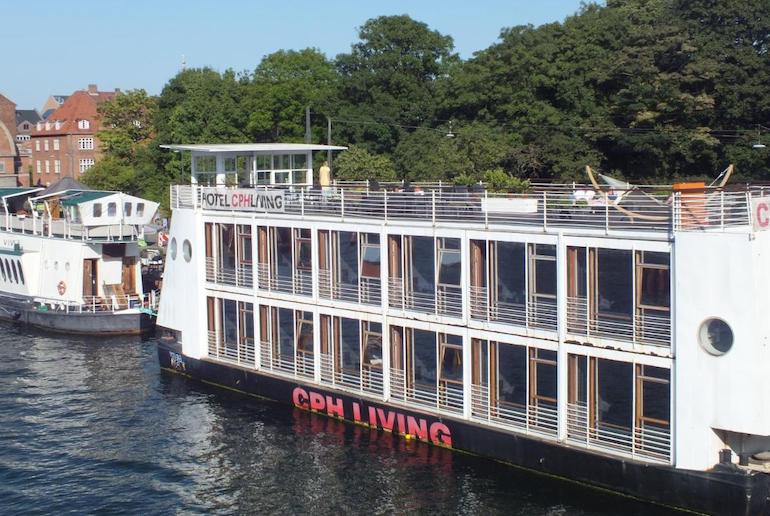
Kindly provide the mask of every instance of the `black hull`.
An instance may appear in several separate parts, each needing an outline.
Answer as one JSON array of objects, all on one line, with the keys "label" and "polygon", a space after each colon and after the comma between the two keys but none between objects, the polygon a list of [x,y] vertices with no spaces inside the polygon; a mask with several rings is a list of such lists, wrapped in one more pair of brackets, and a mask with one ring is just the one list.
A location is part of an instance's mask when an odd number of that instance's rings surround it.
[{"label": "black hull", "polygon": [[770,514],[770,475],[744,471],[732,466],[721,466],[706,472],[677,469],[669,466],[648,464],[605,455],[492,428],[476,423],[444,416],[439,417],[397,405],[387,405],[305,381],[282,378],[271,374],[206,360],[198,360],[182,355],[179,344],[160,340],[157,346],[161,368],[184,374],[192,378],[242,392],[276,400],[356,423],[383,428],[391,425],[393,432],[409,434],[408,439],[418,433],[428,442],[496,459],[521,468],[672,507],[705,513],[731,515]]},{"label": "black hull", "polygon": [[146,313],[116,313],[106,312],[84,313],[66,312],[53,310],[41,311],[35,308],[34,303],[30,300],[0,296],[0,319],[14,321],[50,331],[60,333],[83,335],[110,336],[115,335],[140,335],[145,334],[153,330],[155,326],[155,317]]}]

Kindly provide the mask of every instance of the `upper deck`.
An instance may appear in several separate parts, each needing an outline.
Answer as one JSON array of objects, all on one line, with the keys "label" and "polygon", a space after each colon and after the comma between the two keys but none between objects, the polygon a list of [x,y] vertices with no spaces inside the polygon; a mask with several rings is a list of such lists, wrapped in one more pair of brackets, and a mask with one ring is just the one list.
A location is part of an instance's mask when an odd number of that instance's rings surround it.
[{"label": "upper deck", "polygon": [[526,193],[500,193],[488,191],[480,184],[469,187],[430,183],[417,184],[362,182],[331,182],[322,174],[320,184],[313,179],[313,153],[338,151],[346,148],[325,145],[265,143],[255,144],[169,145],[163,147],[174,151],[191,153],[191,185],[171,186],[171,208],[191,209],[214,213],[228,212],[233,215],[261,213],[277,220],[316,219],[328,222],[372,222],[376,224],[445,227],[506,231],[587,234],[665,240],[678,231],[729,232],[750,232],[755,223],[752,208],[764,194],[763,188],[746,187],[732,188],[680,186],[635,186],[607,178],[609,184],[534,184]]},{"label": "upper deck", "polygon": [[[418,185],[405,189],[399,184],[380,185],[337,183],[324,189],[298,185],[261,185],[245,188],[175,185],[171,187],[171,205],[173,209],[194,209],[206,212],[248,215],[260,213],[276,219],[315,219],[340,222],[370,221],[387,225],[435,226],[519,231],[591,233],[641,236],[645,238],[669,239],[675,231],[748,232],[752,230],[752,203],[765,195],[763,188],[728,190],[708,188],[693,192],[680,192],[658,187],[637,187],[600,193],[585,185],[536,185],[527,193],[494,193],[482,189],[469,191],[441,185]],[[264,193],[276,202],[264,203],[259,200],[259,193]]]}]

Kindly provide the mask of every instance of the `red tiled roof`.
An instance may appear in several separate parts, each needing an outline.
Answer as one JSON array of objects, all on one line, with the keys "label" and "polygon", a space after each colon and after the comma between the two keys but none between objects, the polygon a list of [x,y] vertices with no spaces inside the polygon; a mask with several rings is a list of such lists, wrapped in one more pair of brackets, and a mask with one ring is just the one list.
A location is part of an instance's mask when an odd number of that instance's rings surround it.
[{"label": "red tiled roof", "polygon": [[[72,134],[94,134],[99,128],[99,122],[97,114],[97,107],[100,103],[110,100],[115,97],[115,92],[91,92],[83,90],[75,92],[67,98],[63,105],[52,113],[47,120],[51,125],[51,130],[45,130],[45,121],[41,131],[34,130],[31,135],[34,137],[38,135],[42,136]],[[90,129],[78,129],[78,120],[88,120],[90,124]],[[56,121],[61,121],[60,129],[53,129]]]}]

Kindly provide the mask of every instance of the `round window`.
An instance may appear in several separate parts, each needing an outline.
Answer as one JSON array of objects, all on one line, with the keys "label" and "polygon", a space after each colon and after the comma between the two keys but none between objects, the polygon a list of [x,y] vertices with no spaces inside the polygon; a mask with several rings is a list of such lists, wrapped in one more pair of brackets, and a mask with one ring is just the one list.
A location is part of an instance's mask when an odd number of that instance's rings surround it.
[{"label": "round window", "polygon": [[698,336],[701,346],[709,353],[716,356],[720,356],[725,354],[731,349],[734,339],[733,333],[729,325],[723,320],[716,318],[709,318],[702,323],[699,329]]},{"label": "round window", "polygon": [[176,238],[172,238],[169,247],[170,257],[171,255],[172,260],[175,260],[177,255],[177,242]]},{"label": "round window", "polygon": [[192,255],[192,250],[191,245],[189,240],[185,239],[183,243],[183,255],[186,262],[190,262]]}]

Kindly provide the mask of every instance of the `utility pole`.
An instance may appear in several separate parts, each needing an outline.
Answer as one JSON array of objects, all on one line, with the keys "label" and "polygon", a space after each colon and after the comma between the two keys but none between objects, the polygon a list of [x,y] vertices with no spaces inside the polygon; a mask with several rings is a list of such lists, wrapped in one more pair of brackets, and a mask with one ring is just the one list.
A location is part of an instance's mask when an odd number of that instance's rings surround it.
[{"label": "utility pole", "polygon": [[310,145],[311,141],[311,137],[310,118],[310,108],[308,105],[305,110],[305,143]]}]

